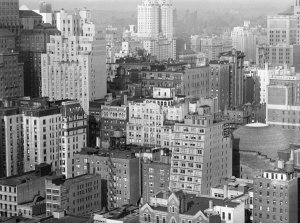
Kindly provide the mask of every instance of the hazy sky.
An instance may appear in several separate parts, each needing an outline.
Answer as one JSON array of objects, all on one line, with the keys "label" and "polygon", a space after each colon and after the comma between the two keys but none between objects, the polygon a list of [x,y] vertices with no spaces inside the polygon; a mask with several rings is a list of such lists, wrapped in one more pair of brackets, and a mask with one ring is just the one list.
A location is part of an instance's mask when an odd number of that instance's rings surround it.
[{"label": "hazy sky", "polygon": [[[261,11],[262,10],[270,11],[277,10],[283,10],[294,3],[294,0],[173,0],[175,7],[179,9],[185,9],[187,8],[203,10],[206,8],[210,10],[214,8],[246,8],[248,7],[253,8],[257,8]],[[90,6],[94,9],[105,10],[115,10],[119,11],[130,10],[135,10],[137,4],[142,0],[46,0],[44,1],[52,3],[54,9],[59,9],[63,7],[70,9],[76,7]],[[33,9],[38,8],[39,0],[20,0],[20,6],[24,4]]]}]

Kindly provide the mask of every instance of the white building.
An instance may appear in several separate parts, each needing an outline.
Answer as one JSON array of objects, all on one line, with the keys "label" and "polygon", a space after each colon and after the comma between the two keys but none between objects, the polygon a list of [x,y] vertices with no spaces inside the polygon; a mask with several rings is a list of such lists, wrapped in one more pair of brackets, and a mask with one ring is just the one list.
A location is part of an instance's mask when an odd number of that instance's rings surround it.
[{"label": "white building", "polygon": [[24,172],[35,170],[35,165],[43,163],[51,164],[53,169],[59,168],[59,152],[61,144],[60,142],[61,122],[61,117],[60,108],[55,107],[53,108],[48,108],[44,109],[40,108],[27,110],[24,112],[23,121],[24,148]]},{"label": "white building", "polygon": [[150,39],[142,40],[142,44],[144,49],[152,56],[156,56],[156,59],[160,61],[162,60],[166,60],[170,58],[175,60],[176,58],[176,41],[175,39],[159,38],[157,39]]},{"label": "white building", "polygon": [[103,98],[106,94],[106,81],[106,56],[105,41],[98,38],[94,24],[83,22],[89,20],[80,18],[80,13],[76,12],[71,15],[62,10],[55,14],[57,28],[62,32],[60,36],[51,36],[50,41],[47,45],[47,50],[46,54],[42,54],[41,60],[42,74],[42,96],[49,97],[50,101],[66,99],[79,100],[86,113],[89,111],[89,101]]},{"label": "white building", "polygon": [[[171,146],[173,137],[173,127],[175,122],[182,122],[185,115],[188,111],[188,104],[183,102],[179,102],[171,96],[174,94],[174,89],[170,88],[155,88],[154,93],[155,97],[152,99],[147,99],[142,102],[137,102],[133,101],[129,102],[129,121],[127,125],[127,142],[133,144],[153,146]],[[165,124],[169,121],[172,124]]]},{"label": "white building", "polygon": [[232,33],[231,31],[232,47],[234,48],[239,51],[240,51],[244,52],[246,56],[245,59],[245,60],[249,60],[255,62],[256,62],[256,51],[257,37],[255,33],[250,29],[247,27],[234,27]]},{"label": "white building", "polygon": [[141,38],[158,38],[159,36],[163,36],[168,39],[173,39],[173,6],[171,0],[143,0],[143,4],[138,6],[138,36]]},{"label": "white building", "polygon": [[289,80],[296,79],[296,76],[295,71],[292,67],[292,69],[289,69],[285,67],[269,67],[269,65],[267,64],[265,64],[265,68],[263,69],[258,69],[257,71],[257,75],[259,79],[260,85],[260,102],[261,104],[265,104],[267,101],[267,87],[270,83],[270,80],[273,79],[284,79]]}]

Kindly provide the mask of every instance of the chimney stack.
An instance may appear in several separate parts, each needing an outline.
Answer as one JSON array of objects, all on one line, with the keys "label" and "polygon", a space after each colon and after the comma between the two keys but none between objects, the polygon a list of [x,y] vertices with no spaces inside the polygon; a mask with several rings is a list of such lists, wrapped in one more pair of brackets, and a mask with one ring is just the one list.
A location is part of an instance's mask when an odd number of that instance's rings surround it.
[{"label": "chimney stack", "polygon": [[228,186],[226,183],[224,186],[224,199],[227,199],[228,197]]},{"label": "chimney stack", "polygon": [[213,208],[213,201],[211,200],[209,200],[209,209],[212,210]]}]

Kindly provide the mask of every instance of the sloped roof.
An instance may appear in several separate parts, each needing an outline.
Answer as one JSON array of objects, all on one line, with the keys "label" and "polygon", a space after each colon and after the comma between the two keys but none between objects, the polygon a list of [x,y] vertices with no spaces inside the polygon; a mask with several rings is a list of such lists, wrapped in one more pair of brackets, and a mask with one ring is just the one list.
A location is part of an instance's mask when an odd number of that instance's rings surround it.
[{"label": "sloped roof", "polygon": [[39,14],[31,10],[19,10],[19,14],[20,18],[31,17],[38,17],[42,18],[43,17]]}]

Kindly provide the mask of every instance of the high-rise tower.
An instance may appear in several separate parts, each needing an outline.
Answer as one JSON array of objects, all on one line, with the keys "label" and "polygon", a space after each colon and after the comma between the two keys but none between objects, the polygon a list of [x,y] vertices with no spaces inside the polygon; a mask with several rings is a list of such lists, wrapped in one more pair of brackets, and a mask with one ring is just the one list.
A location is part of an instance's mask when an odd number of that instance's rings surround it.
[{"label": "high-rise tower", "polygon": [[142,5],[138,5],[138,31],[139,37],[144,38],[157,38],[160,36],[170,39],[174,38],[173,37],[173,6],[171,0],[144,0]]},{"label": "high-rise tower", "polygon": [[63,9],[55,15],[57,28],[61,31],[61,36],[50,36],[50,43],[47,44],[47,52],[41,56],[42,84],[42,96],[47,97],[52,101],[66,99],[79,100],[86,113],[88,113],[89,107],[89,102],[94,100],[103,98],[106,94],[106,81],[105,52],[104,40],[96,36],[97,34],[94,24],[90,23],[80,16],[85,14],[76,11],[72,14],[66,13]]},{"label": "high-rise tower", "polygon": [[300,27],[300,0],[296,0],[294,7],[294,15],[297,16],[297,27],[298,29],[296,43],[299,44],[300,44],[300,35],[299,31]]}]

